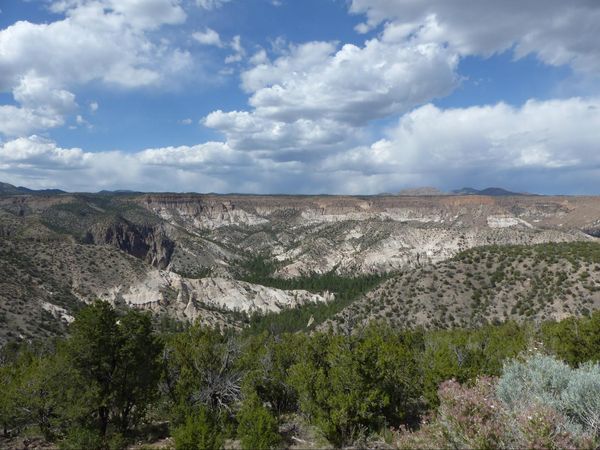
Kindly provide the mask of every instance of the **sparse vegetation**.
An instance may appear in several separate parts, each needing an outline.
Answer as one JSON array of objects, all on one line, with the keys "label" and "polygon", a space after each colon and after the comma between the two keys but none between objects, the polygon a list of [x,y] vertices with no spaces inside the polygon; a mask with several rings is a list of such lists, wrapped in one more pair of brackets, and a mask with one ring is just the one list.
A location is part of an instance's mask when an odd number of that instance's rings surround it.
[{"label": "sparse vegetation", "polygon": [[[470,327],[507,320],[534,320],[541,321],[573,314],[583,316],[600,307],[600,273],[596,268],[600,260],[600,245],[594,242],[573,242],[531,245],[479,247],[462,252],[450,260],[434,265],[403,272],[387,281],[339,314],[331,323],[336,327],[343,319],[345,324],[350,318],[356,325],[372,320],[384,320],[394,326],[402,327],[418,325],[433,328]],[[370,305],[367,312],[366,303]]]}]

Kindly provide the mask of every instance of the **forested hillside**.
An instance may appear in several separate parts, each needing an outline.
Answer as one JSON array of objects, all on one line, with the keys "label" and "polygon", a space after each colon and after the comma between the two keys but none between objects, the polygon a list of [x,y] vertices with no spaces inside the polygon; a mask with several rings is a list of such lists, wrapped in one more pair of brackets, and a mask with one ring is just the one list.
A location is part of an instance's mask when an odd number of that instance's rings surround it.
[{"label": "forested hillside", "polygon": [[369,326],[352,335],[324,333],[274,334],[266,332],[249,337],[194,325],[181,330],[176,323],[153,326],[150,316],[133,310],[121,315],[106,303],[97,303],[82,310],[69,328],[69,338],[3,347],[0,359],[2,448],[20,448],[24,442],[55,442],[60,448],[121,449],[135,442],[155,442],[161,448],[313,448],[354,446],[378,448],[495,447],[498,442],[517,447],[594,447],[599,443],[600,377],[600,311],[585,318],[542,323],[539,327],[511,322],[474,329],[398,331],[383,325]]}]

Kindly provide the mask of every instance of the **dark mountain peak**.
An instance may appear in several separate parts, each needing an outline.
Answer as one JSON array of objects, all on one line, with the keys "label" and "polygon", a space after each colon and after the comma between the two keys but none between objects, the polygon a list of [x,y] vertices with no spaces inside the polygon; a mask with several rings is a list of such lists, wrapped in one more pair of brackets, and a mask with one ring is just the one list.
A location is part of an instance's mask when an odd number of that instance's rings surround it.
[{"label": "dark mountain peak", "polygon": [[426,187],[408,188],[399,191],[397,195],[404,196],[434,196],[447,195],[447,193],[442,191],[438,188],[429,186],[424,186]]},{"label": "dark mountain peak", "polygon": [[12,194],[16,194],[20,193],[18,188],[17,187],[7,183],[0,182],[0,194],[10,195]]},{"label": "dark mountain peak", "polygon": [[63,194],[67,192],[57,189],[51,189],[33,190],[25,187],[19,186],[18,187],[8,183],[0,182],[0,195],[50,195]]},{"label": "dark mountain peak", "polygon": [[513,192],[499,187],[490,187],[480,190],[469,187],[464,188],[452,191],[454,194],[463,195],[473,195],[496,196],[514,196],[523,195],[525,194]]},{"label": "dark mountain peak", "polygon": [[102,190],[98,192],[97,193],[97,194],[102,195],[112,196],[113,195],[133,195],[142,194],[143,192],[132,190]]}]

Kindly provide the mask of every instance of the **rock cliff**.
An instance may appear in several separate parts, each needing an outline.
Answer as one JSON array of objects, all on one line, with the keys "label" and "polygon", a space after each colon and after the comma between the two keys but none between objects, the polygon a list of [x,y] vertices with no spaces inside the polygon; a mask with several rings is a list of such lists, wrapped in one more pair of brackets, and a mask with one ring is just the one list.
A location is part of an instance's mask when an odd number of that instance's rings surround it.
[{"label": "rock cliff", "polygon": [[165,231],[160,227],[153,227],[145,225],[136,225],[123,220],[122,221],[105,224],[101,223],[95,224],[87,231],[84,238],[84,243],[89,244],[102,245],[107,244],[113,246],[122,251],[145,261],[151,265],[160,269],[167,268],[171,260],[175,247],[175,242],[171,241],[166,235]]}]

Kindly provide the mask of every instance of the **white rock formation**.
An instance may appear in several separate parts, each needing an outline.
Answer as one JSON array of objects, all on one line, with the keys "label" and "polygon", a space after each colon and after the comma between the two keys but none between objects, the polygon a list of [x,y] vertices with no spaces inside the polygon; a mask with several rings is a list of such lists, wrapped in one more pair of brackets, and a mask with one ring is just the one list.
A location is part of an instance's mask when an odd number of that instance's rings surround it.
[{"label": "white rock formation", "polygon": [[334,299],[334,294],[327,292],[316,294],[303,290],[282,290],[231,279],[217,278],[188,279],[171,272],[154,270],[141,282],[129,287],[117,286],[106,293],[101,297],[112,302],[122,301],[130,306],[143,309],[158,310],[163,309],[173,312],[178,316],[193,320],[201,314],[203,308],[217,308],[223,310],[238,311],[250,313],[255,312],[278,312],[286,308],[296,307],[308,303],[328,302]]},{"label": "white rock formation", "polygon": [[74,318],[66,309],[48,302],[42,300],[41,307],[45,310],[50,313],[55,317],[60,319],[68,323],[74,322]]},{"label": "white rock formation", "polygon": [[529,228],[534,228],[531,224],[526,221],[519,218],[508,216],[487,216],[487,223],[490,228],[506,228],[521,225],[525,226]]}]

